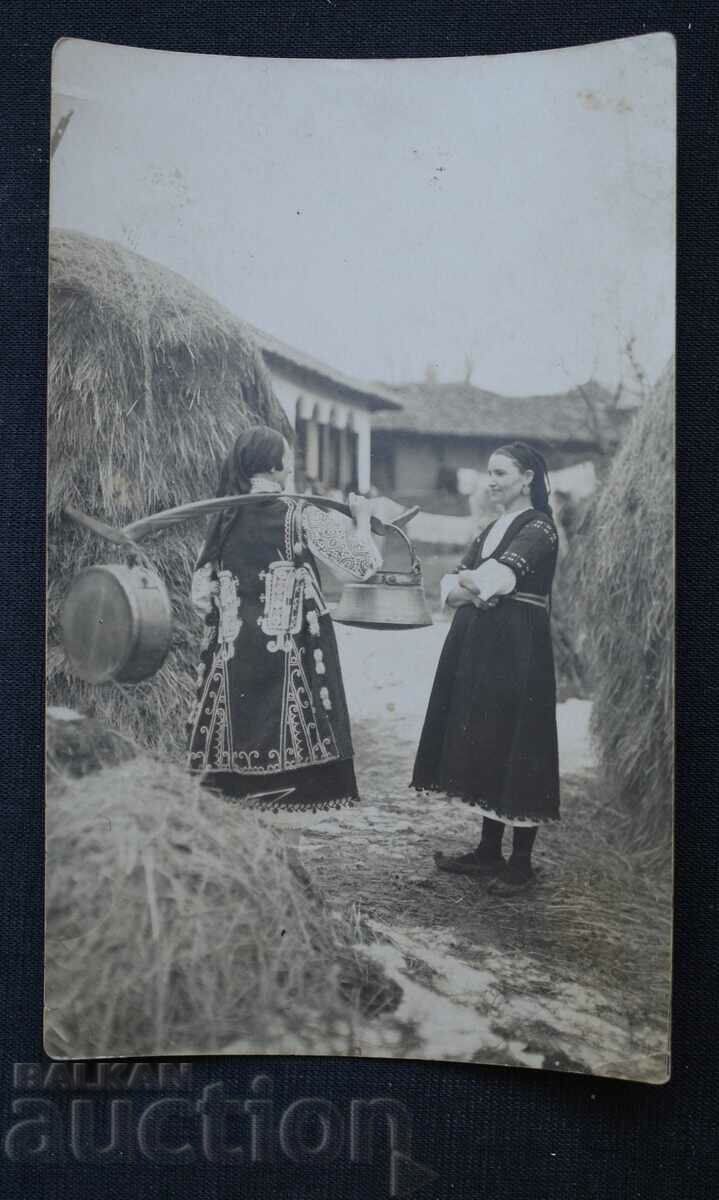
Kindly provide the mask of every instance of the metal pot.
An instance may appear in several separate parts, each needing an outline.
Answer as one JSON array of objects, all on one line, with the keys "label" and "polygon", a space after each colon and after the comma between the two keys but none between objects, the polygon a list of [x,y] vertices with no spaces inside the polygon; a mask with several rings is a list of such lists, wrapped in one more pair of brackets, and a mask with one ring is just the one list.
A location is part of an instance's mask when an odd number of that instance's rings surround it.
[{"label": "metal pot", "polygon": [[365,583],[349,583],[344,586],[340,600],[332,615],[335,622],[356,627],[392,630],[423,628],[434,624],[426,602],[420,563],[411,542],[404,532],[396,525],[388,525],[385,531],[402,537],[409,554],[410,562],[408,571],[380,570]]},{"label": "metal pot", "polygon": [[74,580],[64,603],[61,619],[63,644],[73,673],[82,679],[95,684],[108,682],[137,683],[155,674],[162,665],[170,648],[172,633],[172,610],[165,585],[156,573],[143,565],[108,564],[93,566],[81,572]]},{"label": "metal pot", "polygon": [[[128,552],[135,560],[139,554],[147,565],[98,565],[85,569],[73,581],[61,614],[62,640],[71,670],[76,676],[91,683],[139,683],[158,672],[169,651],[172,638],[172,610],[165,586],[136,544],[148,535],[187,520],[267,499],[259,495],[249,494],[201,501],[154,514],[118,530],[93,517],[70,508],[64,511],[75,523]],[[408,545],[412,562],[410,573],[392,572],[378,573],[368,585],[355,585],[355,599],[342,597],[347,616],[337,613],[334,619],[350,624],[397,629],[421,627],[432,623],[425,602],[419,563],[402,528],[420,511],[416,507],[400,514],[390,526],[372,516],[371,527],[379,536],[395,531]],[[288,497],[351,515],[348,507],[341,502],[320,498]],[[384,599],[378,593],[382,588],[387,594]]]}]

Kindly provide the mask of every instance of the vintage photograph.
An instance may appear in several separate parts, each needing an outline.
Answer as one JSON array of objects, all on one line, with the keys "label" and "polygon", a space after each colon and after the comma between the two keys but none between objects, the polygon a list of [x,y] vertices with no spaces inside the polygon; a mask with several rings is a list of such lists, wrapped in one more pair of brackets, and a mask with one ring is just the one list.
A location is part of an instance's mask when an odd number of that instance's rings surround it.
[{"label": "vintage photograph", "polygon": [[45,1049],[58,1060],[212,1054],[307,1054],[449,1060],[665,1082],[670,1074],[674,717],[674,564],[675,46],[670,35],[658,35],[522,55],[416,60],[288,60],[165,53],[68,39],[55,46],[52,85],[48,347]]}]

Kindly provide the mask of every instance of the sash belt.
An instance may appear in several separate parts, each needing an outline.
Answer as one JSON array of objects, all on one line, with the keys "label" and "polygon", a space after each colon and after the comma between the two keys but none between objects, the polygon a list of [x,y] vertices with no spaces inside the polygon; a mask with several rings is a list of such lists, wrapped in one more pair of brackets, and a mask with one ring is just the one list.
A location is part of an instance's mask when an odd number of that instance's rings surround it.
[{"label": "sash belt", "polygon": [[505,598],[532,605],[543,609],[549,612],[549,601],[547,597],[528,593],[514,592]]}]

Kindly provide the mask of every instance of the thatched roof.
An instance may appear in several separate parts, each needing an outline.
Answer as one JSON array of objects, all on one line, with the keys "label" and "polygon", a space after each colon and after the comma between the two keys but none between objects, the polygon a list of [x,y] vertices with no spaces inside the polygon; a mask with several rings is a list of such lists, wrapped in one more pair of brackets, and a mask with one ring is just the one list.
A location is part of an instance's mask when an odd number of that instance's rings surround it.
[{"label": "thatched roof", "polygon": [[188,597],[190,573],[205,529],[199,521],[158,536],[146,547],[168,587],[175,612],[173,651],[159,676],[135,689],[91,688],[67,677],[57,635],[58,612],[74,574],[88,563],[118,558],[118,550],[75,528],[61,513],[70,505],[117,526],[162,509],[215,494],[221,462],[237,434],[251,423],[266,423],[288,434],[292,431],[273,391],[270,376],[252,335],[241,321],[182,277],[119,246],[74,232],[52,231],[50,241],[48,391],[48,512],[49,702],[81,708],[101,716],[114,730],[131,734],[145,744],[180,744],[191,699],[200,631]]},{"label": "thatched roof", "polygon": [[261,350],[264,358],[270,368],[276,366],[286,371],[300,382],[334,393],[372,412],[384,410],[399,410],[402,406],[386,387],[349,376],[290,346],[273,335],[251,325],[251,331]]},{"label": "thatched roof", "polygon": [[612,396],[600,383],[590,381],[568,393],[518,398],[496,394],[467,383],[427,383],[396,386],[390,390],[404,404],[401,411],[378,414],[373,420],[373,429],[413,434],[510,439],[519,438],[557,444],[596,447],[604,437],[612,441],[627,418],[627,413],[616,414]]}]

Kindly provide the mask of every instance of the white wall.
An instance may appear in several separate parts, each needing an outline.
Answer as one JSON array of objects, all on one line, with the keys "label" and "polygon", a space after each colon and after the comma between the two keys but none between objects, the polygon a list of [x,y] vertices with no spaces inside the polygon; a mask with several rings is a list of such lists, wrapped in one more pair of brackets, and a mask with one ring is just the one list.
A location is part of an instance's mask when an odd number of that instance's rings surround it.
[{"label": "white wall", "polygon": [[314,416],[319,425],[332,425],[337,428],[352,428],[358,437],[358,484],[360,491],[367,492],[370,486],[371,430],[371,415],[367,410],[343,400],[335,399],[317,387],[300,385],[283,372],[281,367],[270,366],[270,372],[275,393],[294,430],[299,403],[302,416],[309,420]]}]

